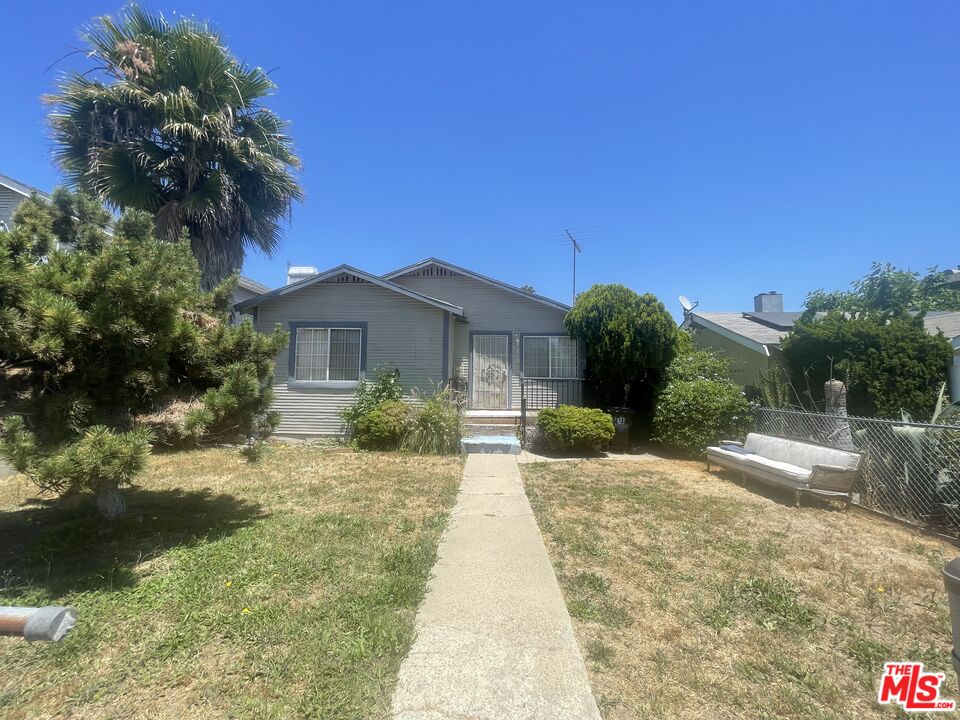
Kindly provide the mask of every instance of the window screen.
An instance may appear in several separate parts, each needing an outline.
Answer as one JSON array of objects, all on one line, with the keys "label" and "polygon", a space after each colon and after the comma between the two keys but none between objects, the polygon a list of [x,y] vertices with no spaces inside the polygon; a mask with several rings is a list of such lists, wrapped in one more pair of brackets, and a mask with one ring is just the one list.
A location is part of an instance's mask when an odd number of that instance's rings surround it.
[{"label": "window screen", "polygon": [[529,336],[524,338],[523,357],[523,372],[525,377],[532,378],[577,378],[578,374],[577,341],[571,338],[560,336]]},{"label": "window screen", "polygon": [[525,377],[538,378],[550,377],[549,343],[550,338],[546,337],[524,337],[523,373]]},{"label": "window screen", "polygon": [[577,378],[577,344],[574,339],[567,337],[550,337],[550,377],[557,378]]},{"label": "window screen", "polygon": [[295,370],[294,379],[304,381],[355,381],[360,379],[361,329],[297,328],[296,335]]}]

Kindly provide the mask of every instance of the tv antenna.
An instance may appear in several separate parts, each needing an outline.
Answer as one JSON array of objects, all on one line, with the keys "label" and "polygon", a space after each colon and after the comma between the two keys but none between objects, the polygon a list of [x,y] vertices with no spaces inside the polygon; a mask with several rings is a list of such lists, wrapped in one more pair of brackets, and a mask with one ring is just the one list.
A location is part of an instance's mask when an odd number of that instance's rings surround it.
[{"label": "tv antenna", "polygon": [[565,232],[572,244],[573,258],[573,285],[572,300],[574,304],[576,300],[576,258],[578,253],[582,253],[582,249],[581,246],[568,228]]},{"label": "tv antenna", "polygon": [[685,295],[680,295],[679,300],[680,304],[683,310],[684,318],[698,306],[699,302],[692,303]]}]

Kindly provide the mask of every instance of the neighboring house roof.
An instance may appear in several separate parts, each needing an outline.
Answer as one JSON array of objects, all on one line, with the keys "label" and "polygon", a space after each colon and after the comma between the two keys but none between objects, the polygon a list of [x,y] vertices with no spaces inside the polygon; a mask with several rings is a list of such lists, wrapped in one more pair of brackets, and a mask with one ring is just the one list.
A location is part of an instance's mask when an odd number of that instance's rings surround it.
[{"label": "neighboring house roof", "polygon": [[801,312],[743,312],[743,316],[768,326],[787,330],[791,329],[802,314]]},{"label": "neighboring house roof", "polygon": [[250,278],[240,275],[236,287],[257,293],[258,295],[270,292],[271,288]]},{"label": "neighboring house roof", "polygon": [[[769,346],[779,346],[780,342],[790,331],[802,313],[796,312],[770,313],[766,312],[724,312],[720,313],[702,312],[691,312],[685,322],[710,329],[738,343],[763,354],[769,355]],[[960,311],[928,311],[923,320],[925,329],[930,335],[940,332],[953,341],[954,347],[960,347]]]},{"label": "neighboring house roof", "polygon": [[769,346],[779,346],[780,342],[789,332],[800,313],[691,312],[687,318],[687,322],[709,329],[761,354],[770,355]]},{"label": "neighboring house roof", "polygon": [[570,306],[535,293],[531,293],[509,284],[483,275],[470,270],[436,258],[428,258],[417,263],[399,269],[383,275],[385,279],[392,280],[432,265],[454,272],[491,285],[523,297],[549,306],[559,310],[570,311]]},{"label": "neighboring house roof", "polygon": [[314,284],[345,273],[351,274],[362,280],[405,296],[431,305],[440,309],[448,311],[460,317],[464,316],[463,308],[422,294],[396,284],[381,277],[344,264],[297,282],[276,289],[242,302],[238,303],[234,306],[237,311],[258,305],[268,300],[297,291]]},{"label": "neighboring house roof", "polygon": [[928,333],[934,334],[938,331],[942,332],[947,339],[955,339],[960,337],[960,311],[928,311],[923,318],[924,327]]},{"label": "neighboring house roof", "polygon": [[36,193],[49,201],[50,195],[38,189],[23,183],[1,173],[0,174],[0,186],[4,187],[25,197],[29,197],[31,194]]}]

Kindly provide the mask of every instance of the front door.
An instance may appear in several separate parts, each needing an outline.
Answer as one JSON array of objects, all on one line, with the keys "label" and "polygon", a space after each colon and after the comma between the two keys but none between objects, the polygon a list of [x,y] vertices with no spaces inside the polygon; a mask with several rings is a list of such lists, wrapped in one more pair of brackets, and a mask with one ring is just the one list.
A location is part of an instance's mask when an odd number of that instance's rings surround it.
[{"label": "front door", "polygon": [[481,335],[472,335],[472,372],[471,407],[478,409],[504,409],[508,408],[509,388],[509,335]]}]

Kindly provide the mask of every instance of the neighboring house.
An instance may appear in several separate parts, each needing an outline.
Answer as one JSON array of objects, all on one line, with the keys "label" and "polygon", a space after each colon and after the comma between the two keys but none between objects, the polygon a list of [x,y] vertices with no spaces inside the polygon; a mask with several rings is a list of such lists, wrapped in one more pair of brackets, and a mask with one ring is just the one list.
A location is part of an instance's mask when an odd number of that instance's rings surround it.
[{"label": "neighboring house", "polygon": [[0,229],[12,229],[13,225],[12,219],[15,212],[21,203],[35,193],[46,200],[50,200],[50,196],[43,192],[0,173]]},{"label": "neighboring house", "polygon": [[[733,360],[732,373],[734,379],[745,387],[758,385],[761,370],[766,371],[772,363],[781,362],[780,342],[790,332],[801,312],[783,312],[783,296],[775,291],[754,296],[754,312],[700,312],[695,310],[688,313],[683,326],[695,329],[694,345],[718,351]],[[942,332],[954,349],[953,363],[949,370],[949,384],[952,401],[960,401],[960,311],[929,311],[924,317],[924,327],[931,336]]]},{"label": "neighboring house", "polygon": [[[515,415],[520,408],[521,382],[564,394],[564,402],[579,400],[583,353],[578,343],[569,337],[562,321],[570,306],[434,258],[379,276],[345,265],[319,273],[310,268],[291,268],[293,283],[237,304],[236,311],[254,315],[259,331],[272,332],[277,322],[290,331],[290,348],[278,358],[275,379],[276,408],[283,416],[277,432],[287,435],[337,435],[342,431],[338,410],[350,404],[358,383],[379,368],[397,369],[406,397],[428,394],[451,383],[464,390],[469,410],[483,414]],[[568,385],[577,387],[575,393],[562,389]]]},{"label": "neighboring house", "polygon": [[238,280],[237,284],[232,297],[233,305],[243,302],[259,295],[270,292],[271,288],[263,284],[241,275]]},{"label": "neighboring house", "polygon": [[949,382],[951,401],[960,403],[960,312],[954,311],[928,311],[924,317],[924,326],[928,333],[933,334],[941,331],[951,344],[953,351],[953,362],[949,369]]},{"label": "neighboring house", "polygon": [[[0,229],[13,229],[13,216],[21,203],[35,193],[45,200],[51,201],[50,195],[38,189],[20,182],[6,175],[0,174]],[[233,295],[233,303],[235,304],[269,291],[269,287],[241,275]],[[108,233],[113,232],[109,228]]]},{"label": "neighboring house", "polygon": [[694,310],[687,313],[682,326],[694,329],[694,342],[696,346],[717,351],[732,360],[731,373],[734,380],[745,387],[759,385],[761,371],[767,371],[773,363],[781,362],[780,343],[800,316],[801,312],[783,312],[783,295],[773,291],[754,296],[754,312],[703,312]]}]

